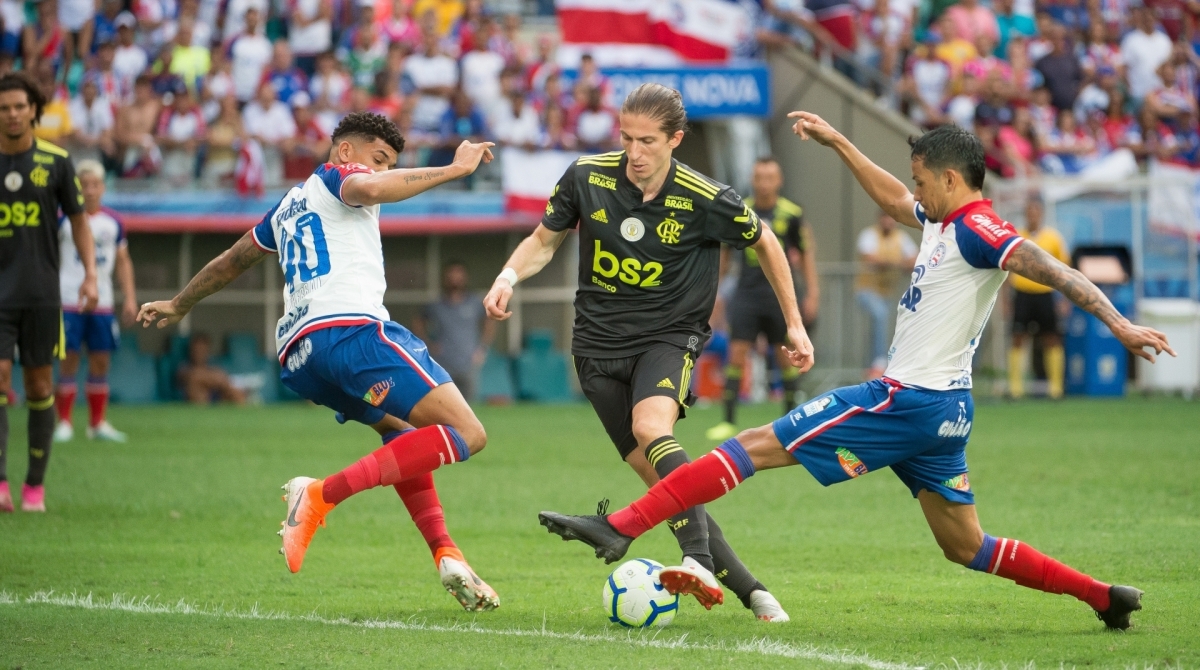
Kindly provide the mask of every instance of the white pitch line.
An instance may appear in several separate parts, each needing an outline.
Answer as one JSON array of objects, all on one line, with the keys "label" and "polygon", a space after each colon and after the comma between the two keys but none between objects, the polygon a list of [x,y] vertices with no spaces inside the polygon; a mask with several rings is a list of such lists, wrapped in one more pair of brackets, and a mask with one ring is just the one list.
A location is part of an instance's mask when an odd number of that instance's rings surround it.
[{"label": "white pitch line", "polygon": [[522,629],[518,628],[494,629],[481,627],[474,623],[447,625],[385,619],[354,620],[344,617],[324,617],[316,614],[298,615],[275,611],[260,611],[256,604],[251,610],[242,610],[193,606],[182,599],[173,604],[162,603],[148,597],[134,598],[114,594],[110,599],[96,598],[90,593],[86,595],[57,595],[52,591],[39,591],[25,598],[0,590],[0,605],[46,605],[93,610],[151,614],[186,615],[243,620],[301,622],[366,629],[383,629],[443,633],[473,633],[492,636],[542,638],[587,643],[616,643],[645,648],[730,652],[817,661],[838,665],[862,666],[875,670],[925,670],[922,666],[881,661],[864,654],[838,650],[830,651],[811,645],[799,646],[766,638],[708,644],[687,642],[687,634],[664,640],[658,634],[649,635],[631,632],[624,636],[608,634],[565,633],[545,629]]}]

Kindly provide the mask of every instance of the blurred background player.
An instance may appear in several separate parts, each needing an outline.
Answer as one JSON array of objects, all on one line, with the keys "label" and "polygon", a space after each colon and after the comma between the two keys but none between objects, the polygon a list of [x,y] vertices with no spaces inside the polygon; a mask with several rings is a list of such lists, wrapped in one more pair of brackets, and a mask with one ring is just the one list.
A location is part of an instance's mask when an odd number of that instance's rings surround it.
[{"label": "blurred background player", "polygon": [[[1009,279],[1013,290],[1012,340],[1008,360],[1009,388],[1010,396],[1015,399],[1024,397],[1025,362],[1026,358],[1024,347],[1029,336],[1040,341],[1047,381],[1047,394],[1053,399],[1061,398],[1064,391],[1065,357],[1059,325],[1054,289],[1014,273]],[[1043,226],[1044,206],[1041,195],[1034,195],[1026,204],[1026,227],[1020,234],[1064,264],[1071,263],[1066,242],[1058,231]]]},{"label": "blurred background player", "polygon": [[92,234],[84,213],[83,198],[67,150],[33,136],[46,100],[40,87],[23,72],[0,75],[0,179],[5,187],[0,190],[0,204],[13,224],[0,229],[0,512],[14,511],[6,470],[8,432],[7,408],[15,350],[19,349],[29,415],[27,429],[29,464],[20,502],[24,511],[44,512],[44,482],[55,427],[53,361],[65,354],[59,285],[60,248],[56,220],[60,209],[71,222],[73,239],[84,269],[84,277],[73,301],[83,312],[95,309],[98,291]]},{"label": "blurred background player", "polygon": [[84,206],[95,244],[95,259],[98,289],[98,303],[94,311],[83,313],[75,303],[85,276],[85,268],[75,248],[71,223],[65,218],[60,222],[59,237],[61,248],[60,288],[63,307],[63,322],[66,341],[66,355],[59,365],[59,379],[55,397],[59,421],[54,433],[56,443],[73,439],[72,411],[77,395],[77,376],[82,346],[87,343],[88,373],[86,391],[89,413],[87,438],[123,442],[127,436],[113,427],[105,418],[109,395],[108,377],[112,352],[117,349],[119,334],[115,304],[113,279],[115,274],[123,296],[120,318],[126,324],[132,324],[138,312],[133,267],[123,226],[113,213],[100,205],[105,192],[105,170],[99,162],[90,159],[80,161],[77,171],[84,199]]},{"label": "blurred background player", "polygon": [[475,399],[478,375],[495,334],[495,322],[487,318],[482,303],[482,296],[468,292],[469,275],[464,262],[452,261],[443,269],[442,294],[438,301],[426,305],[413,325],[413,332],[428,344],[432,353],[454,381],[468,401]]},{"label": "blurred background player", "polygon": [[886,356],[889,338],[889,325],[891,316],[895,311],[901,287],[913,269],[918,249],[908,234],[898,230],[896,220],[881,211],[876,224],[865,229],[859,235],[856,248],[861,268],[855,280],[856,300],[867,313],[871,324],[871,345],[868,356],[866,379],[875,379],[882,375],[887,362]]},{"label": "blurred background player", "polygon": [[176,372],[176,382],[186,402],[197,405],[208,405],[214,402],[224,402],[240,405],[246,402],[246,393],[235,385],[229,373],[211,362],[212,348],[211,336],[203,332],[193,332],[187,340],[187,356]]},{"label": "blurred background player", "polygon": [[[782,377],[784,413],[794,407],[800,372],[790,364],[782,347],[787,343],[787,324],[774,292],[760,264],[757,252],[752,246],[743,250],[736,287],[727,307],[730,336],[729,360],[725,370],[724,420],[706,432],[708,440],[722,441],[736,434],[736,411],[749,352],[762,334],[776,359]],[[819,304],[819,283],[815,261],[815,246],[799,205],[779,195],[783,185],[783,174],[779,162],[771,156],[756,160],[752,180],[753,198],[746,199],[746,204],[754,210],[761,222],[768,222],[785,251],[790,267],[805,279],[800,309],[805,327],[811,332],[815,325]],[[727,271],[730,267],[730,247],[722,247],[721,267]]]}]

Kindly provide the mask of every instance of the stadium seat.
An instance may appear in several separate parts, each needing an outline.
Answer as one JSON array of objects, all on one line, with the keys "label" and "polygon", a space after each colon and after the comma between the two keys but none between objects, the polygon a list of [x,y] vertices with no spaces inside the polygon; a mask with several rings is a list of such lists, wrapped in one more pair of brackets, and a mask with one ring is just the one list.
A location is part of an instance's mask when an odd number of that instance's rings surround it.
[{"label": "stadium seat", "polygon": [[[112,402],[128,404],[153,402],[157,399],[156,366],[153,358],[140,352],[138,347],[136,334],[126,333],[121,335],[118,351],[114,352],[109,376],[110,394]],[[82,362],[80,368],[86,379],[86,362]]]},{"label": "stadium seat", "polygon": [[180,364],[186,359],[188,350],[188,336],[176,334],[171,336],[168,342],[166,353],[157,359],[156,364],[158,398],[163,401],[177,401],[182,400],[182,395],[176,382],[176,373]]},{"label": "stadium seat", "polygon": [[515,386],[513,379],[513,362],[508,356],[490,350],[479,374],[478,395],[479,399],[489,404],[506,404],[512,402],[516,395]]},{"label": "stadium seat", "polygon": [[538,402],[568,402],[574,400],[570,385],[568,369],[569,362],[567,356],[553,348],[553,336],[549,330],[534,330],[527,333],[524,350],[516,361],[516,375],[519,398]]}]

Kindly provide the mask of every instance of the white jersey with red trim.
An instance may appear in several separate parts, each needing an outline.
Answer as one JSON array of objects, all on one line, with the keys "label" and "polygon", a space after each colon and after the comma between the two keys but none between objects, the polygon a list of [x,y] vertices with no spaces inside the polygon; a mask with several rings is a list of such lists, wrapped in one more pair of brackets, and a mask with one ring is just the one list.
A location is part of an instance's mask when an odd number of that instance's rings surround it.
[{"label": "white jersey with red trim", "polygon": [[389,321],[389,314],[382,302],[386,286],[377,205],[364,207],[347,205],[342,198],[341,189],[345,179],[354,174],[373,172],[363,165],[326,163],[318,168],[304,183],[292,188],[252,231],[253,241],[266,252],[278,253],[285,280],[283,293],[285,304],[284,315],[278,322],[276,333],[277,352],[282,362],[290,344],[304,334],[321,328]]},{"label": "white jersey with red trim", "polygon": [[908,288],[900,300],[894,336],[885,376],[904,384],[932,390],[968,389],[972,387],[972,359],[1001,287],[1008,276],[1004,266],[1010,254],[1023,241],[1016,229],[993,211],[989,199],[971,203],[948,215],[943,222],[929,221],[919,203],[915,209],[916,218],[923,224],[922,242]]},{"label": "white jersey with red trim", "polygon": [[[95,261],[98,289],[98,301],[96,312],[109,313],[113,311],[114,301],[113,274],[118,250],[127,245],[123,226],[111,210],[104,208],[95,213],[86,215],[95,243]],[[59,237],[61,254],[60,273],[60,290],[63,309],[67,311],[77,311],[79,304],[79,291],[85,276],[85,269],[75,247],[70,219],[63,217],[59,223]]]}]

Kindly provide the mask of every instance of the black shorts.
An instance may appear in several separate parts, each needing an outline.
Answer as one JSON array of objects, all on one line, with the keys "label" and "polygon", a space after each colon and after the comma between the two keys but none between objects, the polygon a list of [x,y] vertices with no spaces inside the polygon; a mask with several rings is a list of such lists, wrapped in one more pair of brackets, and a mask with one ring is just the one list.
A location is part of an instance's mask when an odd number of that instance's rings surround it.
[{"label": "black shorts", "polygon": [[690,351],[669,345],[660,345],[638,355],[623,358],[609,359],[574,357],[574,362],[582,390],[596,412],[610,438],[624,460],[638,445],[632,430],[632,409],[639,402],[649,397],[662,396],[675,399],[679,406],[679,418],[685,418],[685,411],[696,399],[690,387],[694,356]]},{"label": "black shorts", "polygon": [[1037,335],[1042,334],[1059,334],[1058,320],[1053,293],[1049,292],[1045,293],[1032,294],[1015,291],[1013,310],[1012,333],[1017,334]]},{"label": "black shorts", "polygon": [[20,347],[20,365],[27,367],[40,367],[52,365],[54,360],[65,357],[66,349],[61,309],[57,307],[35,307],[31,308],[0,308],[0,360],[14,360],[14,347]]}]

